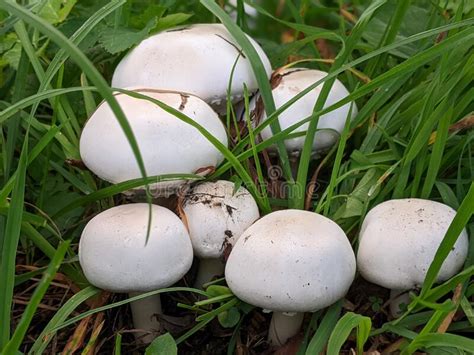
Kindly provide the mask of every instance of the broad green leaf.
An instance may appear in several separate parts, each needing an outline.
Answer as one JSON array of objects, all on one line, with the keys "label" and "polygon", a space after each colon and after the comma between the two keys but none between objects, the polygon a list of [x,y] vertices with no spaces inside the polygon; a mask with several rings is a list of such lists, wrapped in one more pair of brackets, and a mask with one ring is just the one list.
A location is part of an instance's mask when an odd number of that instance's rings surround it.
[{"label": "broad green leaf", "polygon": [[168,333],[160,336],[153,340],[153,342],[146,348],[145,355],[177,355],[178,352],[176,343],[172,336]]},{"label": "broad green leaf", "polygon": [[99,41],[106,51],[107,50],[109,53],[114,54],[119,53],[128,49],[135,45],[139,44],[143,40],[147,37],[151,30],[156,26],[157,22],[156,18],[151,20],[147,24],[142,30],[138,31],[122,27],[114,28],[107,27],[103,29],[99,37]]},{"label": "broad green leaf", "polygon": [[153,33],[159,32],[179,25],[185,22],[193,16],[192,14],[180,13],[174,13],[176,14],[171,14],[160,18],[157,23],[156,26],[150,31]]}]

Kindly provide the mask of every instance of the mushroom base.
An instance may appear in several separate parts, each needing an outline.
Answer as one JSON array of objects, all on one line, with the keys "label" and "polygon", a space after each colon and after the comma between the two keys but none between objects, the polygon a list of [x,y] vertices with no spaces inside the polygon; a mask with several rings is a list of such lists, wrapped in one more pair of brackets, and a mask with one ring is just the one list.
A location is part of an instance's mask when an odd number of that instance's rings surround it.
[{"label": "mushroom base", "polygon": [[199,259],[199,265],[198,272],[194,283],[194,287],[198,289],[203,289],[203,285],[211,281],[213,277],[223,275],[225,266],[223,262],[219,259]]},{"label": "mushroom base", "polygon": [[304,317],[304,313],[294,313],[290,315],[284,312],[273,312],[269,330],[268,339],[269,343],[273,346],[281,346],[285,344],[290,338],[296,335],[299,331],[303,322]]},{"label": "mushroom base", "polygon": [[[162,310],[160,296],[159,294],[150,296],[130,303],[134,327],[134,328],[140,331],[135,333],[136,339],[145,344],[151,343],[159,334],[160,330],[160,325],[158,315],[162,314]],[[140,295],[141,293],[136,292],[128,294],[132,297]]]}]

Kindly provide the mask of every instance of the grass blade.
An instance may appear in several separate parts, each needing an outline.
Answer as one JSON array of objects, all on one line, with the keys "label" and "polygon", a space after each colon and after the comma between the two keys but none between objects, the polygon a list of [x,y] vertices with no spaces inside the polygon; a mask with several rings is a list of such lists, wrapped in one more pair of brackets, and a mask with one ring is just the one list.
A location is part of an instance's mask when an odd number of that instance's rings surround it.
[{"label": "grass blade", "polygon": [[341,347],[345,342],[353,329],[357,327],[357,346],[358,354],[363,354],[363,347],[370,333],[371,325],[371,319],[361,315],[350,312],[344,315],[337,323],[329,339],[327,350],[327,355],[336,355],[340,354]]},{"label": "grass blade", "polygon": [[66,240],[66,242],[61,243],[37,287],[34,292],[11,339],[3,350],[3,354],[15,354],[18,350],[38,307],[42,299],[60,266],[62,261],[69,246],[70,242]]},{"label": "grass blade", "polygon": [[7,218],[1,252],[2,257],[0,263],[0,301],[0,349],[3,349],[10,337],[10,324],[15,274],[16,254],[20,235],[25,191],[26,168],[28,157],[28,133],[24,141],[17,172]]}]

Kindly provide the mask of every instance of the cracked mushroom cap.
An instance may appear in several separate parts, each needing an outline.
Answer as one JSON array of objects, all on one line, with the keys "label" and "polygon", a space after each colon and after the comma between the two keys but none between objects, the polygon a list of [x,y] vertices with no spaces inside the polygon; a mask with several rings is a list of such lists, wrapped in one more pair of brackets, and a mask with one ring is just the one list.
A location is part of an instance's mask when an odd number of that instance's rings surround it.
[{"label": "cracked mushroom cap", "polygon": [[191,266],[193,258],[192,246],[186,229],[183,223],[174,213],[167,209],[156,205],[152,205],[152,220],[148,243],[146,244],[149,205],[144,203],[122,205],[111,208],[102,212],[89,221],[82,233],[79,245],[79,261],[86,277],[90,283],[99,288],[114,292],[145,292],[170,286],[182,278]]},{"label": "cracked mushroom cap", "polygon": [[354,253],[344,232],[337,224],[325,217],[312,212],[297,210],[281,210],[267,215],[256,222],[243,233],[233,248],[226,265],[225,274],[228,285],[234,294],[245,302],[268,310],[287,312],[302,312],[315,311],[331,305],[346,294],[354,278],[356,266]]},{"label": "cracked mushroom cap", "polygon": [[[196,24],[167,30],[154,35],[143,41],[133,49],[124,57],[115,70],[112,81],[112,86],[120,88],[134,86],[139,86],[188,92],[201,98],[216,109],[225,108],[228,86],[231,76],[232,69],[237,58],[240,54],[232,77],[231,94],[233,103],[243,98],[243,84],[247,85],[249,92],[257,91],[258,85],[248,58],[244,57],[237,43],[222,24]],[[247,36],[260,57],[270,78],[271,66],[266,54],[254,40]]]},{"label": "cracked mushroom cap", "polygon": [[[282,70],[273,77],[274,85],[272,92],[276,107],[278,109],[295,96],[311,85],[325,77],[328,73],[317,70],[302,68],[291,68]],[[344,127],[346,119],[349,113],[351,104],[349,103],[343,106],[319,117],[318,128],[313,144],[313,151],[316,152],[326,150],[335,144]],[[291,126],[312,115],[313,110],[322,88],[322,83],[300,99],[279,115],[279,120],[282,131]],[[342,83],[336,79],[331,89],[324,106],[326,108],[339,101],[349,95],[348,91]],[[305,136],[285,140],[286,149],[290,152],[298,152],[303,148]],[[269,125],[262,130],[261,135],[264,140],[271,138],[273,134]],[[308,129],[309,123],[305,123],[292,132],[304,132]],[[261,122],[265,121],[267,117],[263,109],[259,110],[263,115],[257,120]],[[250,106],[253,110],[258,99],[258,94],[252,101]],[[357,114],[357,109],[354,103],[352,110],[352,118]]]},{"label": "cracked mushroom cap", "polygon": [[[398,199],[384,202],[371,209],[364,219],[359,236],[359,246],[357,256],[357,265],[362,276],[369,281],[389,289],[408,290],[422,285],[429,267],[439,246],[443,239],[450,224],[454,218],[456,211],[450,207],[438,202],[421,199]],[[438,275],[438,281],[443,281],[454,275],[462,266],[467,256],[468,246],[468,235],[464,229],[445,261]]]},{"label": "cracked mushroom cap", "polygon": [[[133,131],[143,158],[148,176],[168,174],[190,174],[204,168],[217,166],[223,159],[222,154],[195,128],[162,109],[153,102],[132,97],[125,94],[117,94],[116,99],[124,112]],[[118,183],[128,180],[142,177],[133,152],[123,131],[107,102],[102,102],[87,122],[83,130],[80,141],[80,154],[86,166],[100,178],[112,183]],[[136,91],[162,102],[180,111],[202,126],[222,143],[227,146],[227,138],[224,126],[215,112],[206,103],[196,96],[178,93],[144,89]],[[151,186],[155,196],[168,196],[174,193],[184,181],[177,181],[156,183]]]},{"label": "cracked mushroom cap", "polygon": [[218,258],[222,255],[227,243],[233,245],[238,239],[243,232],[248,227],[259,218],[259,213],[257,204],[251,194],[242,186],[234,193],[235,186],[233,182],[221,180],[214,182],[207,182],[196,185],[186,197],[183,208],[195,254],[200,258]]}]

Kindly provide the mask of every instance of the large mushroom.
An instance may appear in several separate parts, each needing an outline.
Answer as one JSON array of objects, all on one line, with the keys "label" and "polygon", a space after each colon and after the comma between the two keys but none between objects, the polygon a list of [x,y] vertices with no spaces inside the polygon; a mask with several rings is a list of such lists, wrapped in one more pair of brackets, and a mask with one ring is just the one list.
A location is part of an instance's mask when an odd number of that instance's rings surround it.
[{"label": "large mushroom", "polygon": [[[303,68],[292,68],[276,71],[273,76],[274,86],[272,92],[277,110],[295,96],[316,82],[324,78],[328,74],[322,71]],[[331,147],[337,140],[339,135],[342,131],[349,114],[351,104],[349,103],[319,117],[318,126],[318,131],[315,136],[313,143],[313,153],[323,151]],[[306,94],[278,116],[278,118],[282,131],[312,115],[314,107],[319,96],[323,84],[321,84]],[[342,83],[336,79],[325,102],[324,107],[328,107],[349,95],[348,91]],[[296,155],[302,150],[305,140],[305,136],[285,140],[285,145],[288,151]],[[264,122],[267,118],[266,113],[256,105],[262,104],[258,93],[252,100],[249,108],[255,112],[257,123]],[[262,130],[261,135],[264,140],[268,139],[273,136],[270,126],[267,126]],[[310,123],[306,122],[292,132],[303,132],[307,130]],[[352,118],[357,113],[357,109],[353,103],[352,112]]]},{"label": "large mushroom", "polygon": [[[243,98],[244,83],[250,92],[257,90],[258,85],[250,63],[238,44],[224,26],[220,24],[196,24],[172,29],[154,35],[143,41],[133,49],[124,57],[115,70],[112,81],[112,86],[120,88],[135,86],[174,90],[193,94],[203,99],[219,112],[223,112],[227,99],[227,91],[232,76],[232,83],[230,87],[231,102],[236,102]],[[271,72],[271,65],[263,50],[254,40],[247,36],[257,52],[265,67],[269,78]],[[232,69],[237,59],[233,76]]]},{"label": "large mushroom", "polygon": [[[137,140],[145,165],[146,171],[149,176],[168,174],[186,174],[195,173],[203,168],[214,167],[222,161],[223,157],[219,150],[212,144],[194,127],[180,120],[151,101],[135,98],[125,94],[117,94],[116,98],[127,118]],[[80,154],[86,166],[102,179],[114,183],[141,177],[137,162],[126,136],[108,104],[103,101],[87,122],[83,130],[80,141]],[[174,92],[169,92],[144,89],[136,91],[162,102],[180,111],[202,126],[223,144],[227,146],[227,138],[224,126],[215,112],[206,103],[196,96]],[[175,192],[186,181],[180,180],[150,184],[155,197],[167,197]]]},{"label": "large mushroom", "polygon": [[[364,219],[360,232],[357,259],[358,268],[362,276],[367,280],[391,290],[391,302],[390,307],[392,315],[396,317],[401,313],[401,304],[409,301],[408,297],[400,297],[408,291],[422,285],[428,270],[437,250],[445,235],[447,230],[457,211],[446,205],[438,202],[428,200],[411,198],[386,201],[371,209]],[[450,278],[461,268],[467,256],[468,248],[468,235],[464,229],[442,266],[437,278],[438,282]]]},{"label": "large mushroom", "polygon": [[220,180],[215,182],[206,182],[195,186],[187,195],[183,204],[183,210],[187,223],[195,255],[200,259],[198,272],[195,283],[196,287],[201,288],[203,284],[210,281],[214,276],[223,274],[224,264],[221,259],[227,246],[233,246],[245,229],[259,218],[258,206],[250,193],[243,186],[234,191],[235,183],[228,181]]},{"label": "large mushroom", "polygon": [[303,313],[316,311],[332,304],[345,295],[354,279],[356,266],[354,253],[345,234],[339,226],[329,219],[316,213],[298,210],[281,210],[267,215],[256,222],[244,232],[236,243],[226,264],[225,275],[229,287],[236,296],[246,302],[274,312],[269,331],[269,342],[275,345],[282,345],[299,331],[303,320]]},{"label": "large mushroom", "polygon": [[[147,242],[147,232],[149,211],[150,205],[143,203],[116,206],[102,212],[89,221],[82,233],[79,245],[79,260],[85,276],[92,285],[108,291],[120,293],[128,293],[132,296],[142,293],[168,287],[181,279],[191,266],[193,258],[192,246],[186,228],[180,219],[173,213],[165,208],[155,205],[151,205],[151,227]],[[156,336],[160,329],[157,315],[161,313],[160,295],[154,295],[131,303],[134,327],[143,331],[140,338],[145,342],[150,342]]]}]

